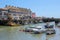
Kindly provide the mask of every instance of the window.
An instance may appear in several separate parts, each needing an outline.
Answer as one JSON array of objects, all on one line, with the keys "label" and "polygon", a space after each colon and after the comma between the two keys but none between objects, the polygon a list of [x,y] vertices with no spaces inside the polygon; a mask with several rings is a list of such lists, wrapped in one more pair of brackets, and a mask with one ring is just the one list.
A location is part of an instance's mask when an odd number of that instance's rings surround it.
[{"label": "window", "polygon": [[1,13],[0,13],[1,16],[3,14]]},{"label": "window", "polygon": [[14,17],[15,20],[19,20],[19,17]]},{"label": "window", "polygon": [[0,15],[2,15],[2,12],[0,10]]},{"label": "window", "polygon": [[16,14],[13,14],[13,16],[16,16]]},{"label": "window", "polygon": [[19,16],[21,16],[20,14]]},{"label": "window", "polygon": [[4,15],[6,15],[8,14],[4,12]]}]

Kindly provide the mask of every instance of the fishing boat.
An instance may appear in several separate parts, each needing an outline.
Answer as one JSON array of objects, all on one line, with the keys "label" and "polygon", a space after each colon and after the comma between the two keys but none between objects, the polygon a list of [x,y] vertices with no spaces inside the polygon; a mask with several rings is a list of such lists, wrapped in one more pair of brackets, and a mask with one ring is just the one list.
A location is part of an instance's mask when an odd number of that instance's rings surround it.
[{"label": "fishing boat", "polygon": [[60,21],[57,25],[57,27],[60,27]]},{"label": "fishing boat", "polygon": [[26,33],[27,32],[31,32],[36,34],[41,33],[47,31],[41,26],[35,26],[37,27],[33,27],[25,28]]},{"label": "fishing boat", "polygon": [[56,33],[55,29],[49,29],[45,31],[47,32],[46,33],[47,35],[54,34]]},{"label": "fishing boat", "polygon": [[55,27],[55,22],[47,22],[45,26],[45,28],[51,28]]},{"label": "fishing boat", "polygon": [[54,34],[56,33],[55,28],[55,23],[53,22],[48,23],[46,26],[45,24],[46,32],[47,35]]}]

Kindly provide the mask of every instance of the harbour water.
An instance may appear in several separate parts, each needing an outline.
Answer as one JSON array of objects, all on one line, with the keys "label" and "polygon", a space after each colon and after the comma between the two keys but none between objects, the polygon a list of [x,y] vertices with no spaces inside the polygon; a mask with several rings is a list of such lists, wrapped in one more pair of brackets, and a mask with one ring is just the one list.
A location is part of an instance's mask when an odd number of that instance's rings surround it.
[{"label": "harbour water", "polygon": [[56,30],[56,34],[50,35],[46,35],[46,33],[38,34],[33,34],[20,31],[18,30],[23,29],[26,27],[33,26],[35,26],[42,25],[43,27],[44,23],[40,24],[39,22],[39,24],[35,24],[27,25],[16,27],[4,27],[0,28],[0,40],[60,40],[60,28],[56,27],[55,26]]}]

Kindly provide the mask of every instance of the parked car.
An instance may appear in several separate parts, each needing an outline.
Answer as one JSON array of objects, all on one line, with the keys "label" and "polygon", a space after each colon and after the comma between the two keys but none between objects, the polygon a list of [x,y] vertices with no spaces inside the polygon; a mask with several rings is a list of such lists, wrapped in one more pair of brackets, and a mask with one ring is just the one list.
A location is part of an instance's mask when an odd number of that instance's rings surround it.
[{"label": "parked car", "polygon": [[47,35],[54,34],[56,33],[55,29],[49,29],[45,31],[47,32],[46,33]]}]

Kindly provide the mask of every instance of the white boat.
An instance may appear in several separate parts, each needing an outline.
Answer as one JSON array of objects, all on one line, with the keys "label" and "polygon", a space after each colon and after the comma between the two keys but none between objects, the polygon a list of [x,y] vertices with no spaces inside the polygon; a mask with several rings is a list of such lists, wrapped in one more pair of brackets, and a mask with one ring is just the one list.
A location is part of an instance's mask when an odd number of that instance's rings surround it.
[{"label": "white boat", "polygon": [[46,33],[47,35],[54,34],[56,33],[55,29],[49,29],[45,31],[47,32]]},{"label": "white boat", "polygon": [[45,26],[45,28],[55,28],[55,22],[47,22]]},{"label": "white boat", "polygon": [[33,29],[34,33],[42,33],[46,31],[46,29],[42,26],[37,26],[37,27]]},{"label": "white boat", "polygon": [[24,29],[28,32],[39,33],[41,33],[46,31],[46,29],[41,26],[36,26],[38,27],[31,27]]},{"label": "white boat", "polygon": [[56,25],[59,27],[60,27],[60,22]]},{"label": "white boat", "polygon": [[55,34],[56,33],[55,28],[55,22],[50,22],[46,28],[47,28],[46,31],[47,36],[48,35],[51,34]]}]

